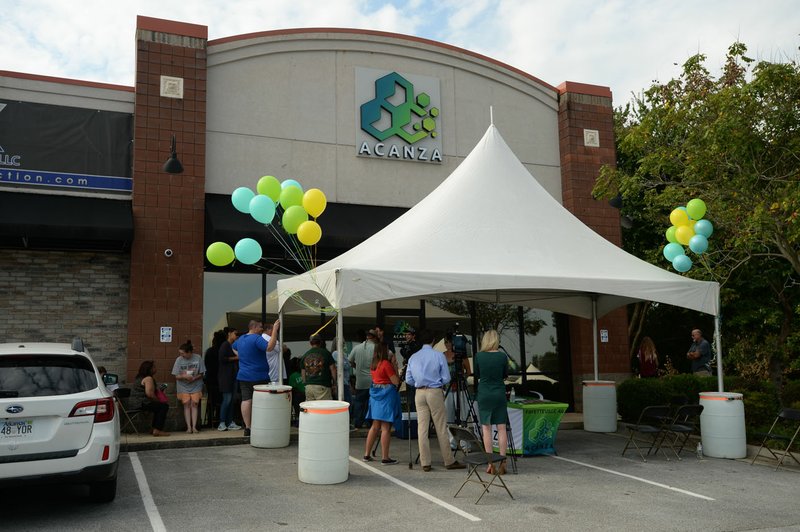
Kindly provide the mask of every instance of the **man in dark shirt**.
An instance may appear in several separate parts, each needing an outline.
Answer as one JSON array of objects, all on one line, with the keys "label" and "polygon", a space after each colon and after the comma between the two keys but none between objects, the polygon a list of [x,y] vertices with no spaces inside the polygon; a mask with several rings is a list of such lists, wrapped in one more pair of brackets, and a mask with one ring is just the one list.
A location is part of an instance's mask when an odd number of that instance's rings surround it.
[{"label": "man in dark shirt", "polygon": [[311,348],[301,358],[301,372],[305,387],[306,399],[307,401],[332,399],[332,388],[335,384],[336,366],[331,354],[324,346],[323,340],[320,335],[315,334],[310,337]]},{"label": "man in dark shirt", "polygon": [[701,376],[711,376],[710,364],[712,356],[709,342],[703,338],[701,330],[695,328],[691,333],[693,342],[690,347],[687,353],[687,358],[691,360],[691,369],[693,374]]}]

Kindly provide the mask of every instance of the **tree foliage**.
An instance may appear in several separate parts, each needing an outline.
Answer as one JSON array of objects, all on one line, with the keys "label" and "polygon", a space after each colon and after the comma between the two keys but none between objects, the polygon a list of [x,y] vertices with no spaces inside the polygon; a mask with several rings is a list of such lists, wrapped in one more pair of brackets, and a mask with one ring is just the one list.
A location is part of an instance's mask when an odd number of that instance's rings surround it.
[{"label": "tree foliage", "polygon": [[670,210],[697,196],[708,204],[707,218],[713,222],[715,229],[708,252],[701,256],[687,276],[721,282],[728,352],[746,362],[746,357],[763,357],[774,380],[785,368],[797,363],[800,340],[797,325],[800,314],[800,220],[800,68],[797,61],[777,62],[755,61],[747,57],[744,43],[731,44],[720,73],[715,77],[707,69],[702,53],[687,59],[680,76],[665,83],[656,82],[625,108],[616,110],[618,168],[603,168],[594,190],[596,197],[610,197],[620,192],[624,200],[623,213],[634,219],[635,227],[623,235],[624,248],[659,267],[672,268],[662,255]]},{"label": "tree foliage", "polygon": [[[479,333],[493,328],[500,334],[506,330],[519,330],[517,307],[512,305],[484,303],[475,303],[477,317],[476,318]],[[432,305],[457,315],[466,316],[470,314],[468,303],[462,300],[441,299],[443,300],[431,300]],[[535,316],[530,309],[525,309],[523,313],[524,333],[528,335],[536,335],[545,324],[544,321]]]}]

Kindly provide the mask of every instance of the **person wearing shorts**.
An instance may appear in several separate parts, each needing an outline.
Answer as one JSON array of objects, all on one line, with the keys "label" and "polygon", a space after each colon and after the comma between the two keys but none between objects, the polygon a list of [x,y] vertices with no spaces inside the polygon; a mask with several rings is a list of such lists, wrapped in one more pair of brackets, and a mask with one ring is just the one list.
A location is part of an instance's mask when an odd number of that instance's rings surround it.
[{"label": "person wearing shorts", "polygon": [[187,433],[196,433],[200,431],[197,426],[199,405],[203,390],[203,378],[206,371],[203,359],[199,354],[195,354],[190,340],[179,347],[179,354],[173,366],[172,373],[175,377],[177,398],[183,405]]},{"label": "person wearing shorts", "polygon": [[[237,376],[240,386],[242,398],[241,407],[242,417],[245,424],[244,436],[249,436],[251,423],[253,390],[255,385],[270,383],[269,376],[270,370],[266,352],[275,346],[270,346],[268,341],[262,337],[263,329],[262,321],[250,320],[248,327],[248,333],[239,337],[231,346],[239,358],[239,370]],[[273,335],[270,342],[277,338],[280,322],[276,321],[273,326]]]}]

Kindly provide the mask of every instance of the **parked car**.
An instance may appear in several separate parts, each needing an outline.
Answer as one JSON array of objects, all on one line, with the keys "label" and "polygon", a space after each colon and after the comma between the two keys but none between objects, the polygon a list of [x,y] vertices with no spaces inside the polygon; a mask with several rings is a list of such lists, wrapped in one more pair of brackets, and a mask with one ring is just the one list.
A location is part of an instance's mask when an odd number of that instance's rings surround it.
[{"label": "parked car", "polygon": [[109,502],[115,499],[120,441],[120,420],[113,396],[102,382],[95,364],[79,338],[69,344],[47,343],[0,343],[0,487],[15,486],[25,483],[69,483],[88,484],[91,499],[98,502]]}]

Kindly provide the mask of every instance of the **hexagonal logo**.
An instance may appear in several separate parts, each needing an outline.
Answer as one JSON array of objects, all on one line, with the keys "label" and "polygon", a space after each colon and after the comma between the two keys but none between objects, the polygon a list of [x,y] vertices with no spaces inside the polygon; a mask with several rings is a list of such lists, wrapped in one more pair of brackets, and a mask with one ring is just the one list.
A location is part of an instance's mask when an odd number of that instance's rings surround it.
[{"label": "hexagonal logo", "polygon": [[440,117],[440,102],[439,79],[433,78],[356,67],[356,101],[360,128],[355,136],[358,155],[430,162],[441,162]]}]

